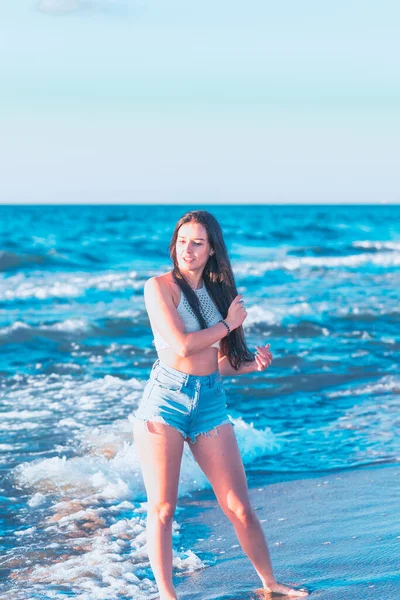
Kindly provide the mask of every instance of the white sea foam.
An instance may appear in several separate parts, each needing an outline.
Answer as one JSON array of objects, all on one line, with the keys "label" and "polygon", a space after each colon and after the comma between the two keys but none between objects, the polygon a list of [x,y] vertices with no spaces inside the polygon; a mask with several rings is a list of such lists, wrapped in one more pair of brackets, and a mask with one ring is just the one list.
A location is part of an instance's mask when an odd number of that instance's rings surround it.
[{"label": "white sea foam", "polygon": [[41,410],[35,411],[25,410],[17,411],[13,411],[1,412],[1,418],[7,420],[22,419],[20,420],[31,419],[35,419],[33,418],[39,419],[43,417],[46,417],[52,414],[50,410]]},{"label": "white sea foam", "polygon": [[[128,419],[109,426],[104,426],[79,432],[83,446],[91,450],[90,454],[85,454],[73,458],[57,457],[26,463],[16,468],[16,476],[21,485],[32,487],[42,493],[68,492],[75,497],[85,497],[95,493],[97,500],[111,500],[120,501],[144,498],[145,493],[138,460],[134,444],[126,440],[126,433],[132,429]],[[278,449],[279,445],[276,438],[270,429],[257,430],[252,423],[248,424],[240,417],[234,420],[235,430],[244,463],[250,463],[257,457]],[[185,444],[179,484],[179,496],[181,497],[193,491],[209,487],[209,482],[195,460],[189,449]]]},{"label": "white sea foam", "polygon": [[[31,511],[46,511],[35,526],[46,533],[48,540],[41,551],[52,557],[62,538],[63,560],[52,559],[47,565],[33,559],[31,569],[21,571],[21,577],[37,593],[43,592],[49,584],[67,585],[75,590],[77,598],[116,600],[124,594],[133,598],[149,598],[157,596],[155,585],[149,577],[150,573],[146,547],[146,496],[140,467],[132,434],[132,418],[126,415],[127,403],[133,409],[142,393],[144,383],[134,378],[128,381],[110,376],[94,381],[78,381],[71,376],[52,375],[48,376],[16,376],[14,386],[10,386],[5,393],[5,405],[18,403],[21,410],[7,413],[19,421],[24,410],[27,417],[36,408],[42,419],[47,419],[49,409],[63,415],[58,424],[69,428],[75,437],[75,455],[68,458],[62,455],[23,463],[13,470],[16,483],[32,493],[29,503]],[[278,443],[271,429],[260,430],[239,418],[233,420],[244,463],[251,463],[255,457],[276,451]],[[185,443],[178,492],[180,498],[210,485]],[[188,572],[203,568],[204,564],[190,548],[183,549],[180,542],[180,526],[175,518],[173,526],[174,570]],[[103,409],[112,410],[116,420],[112,424],[93,426],[93,418],[102,414]],[[118,418],[118,407],[125,410],[125,418]],[[24,528],[26,533],[31,522],[27,521]]]},{"label": "white sea foam", "polygon": [[264,300],[262,305],[260,303],[247,307],[247,316],[243,326],[246,327],[259,323],[270,325],[276,325],[280,324],[285,320],[298,317],[320,315],[332,308],[328,302],[311,303],[304,301],[300,301],[296,303],[289,304],[282,299],[279,303],[274,300]]},{"label": "white sea foam", "polygon": [[27,535],[31,535],[32,534],[36,531],[36,527],[31,527],[23,530],[19,530],[14,532],[14,535],[20,537]]},{"label": "white sea foam", "polygon": [[389,250],[400,251],[400,242],[390,241],[378,241],[365,240],[361,241],[356,241],[352,242],[352,246],[357,248],[374,249],[379,250],[377,251],[384,250]]},{"label": "white sea foam", "polygon": [[[98,515],[99,510],[87,510],[79,511],[77,519],[88,524],[92,524],[96,532],[83,538],[68,538],[79,532],[79,523],[60,524],[59,528],[65,531],[65,548],[80,548],[80,555],[67,557],[63,560],[46,566],[36,565],[30,570],[29,581],[37,588],[39,584],[44,584],[44,588],[50,584],[67,585],[75,590],[77,598],[91,600],[97,599],[110,600],[118,599],[122,596],[144,600],[156,596],[156,585],[148,578],[149,568],[146,554],[145,521],[139,516],[117,522],[115,517],[108,523]],[[178,525],[174,523],[174,537],[176,541]],[[181,554],[174,549],[174,561]],[[65,506],[59,510],[69,510]]]},{"label": "white sea foam", "polygon": [[0,422],[0,431],[5,431],[9,432],[14,431],[31,430],[36,429],[40,427],[40,424],[38,423],[27,422],[19,423]]},{"label": "white sea foam", "polygon": [[4,336],[8,336],[9,334],[19,330],[26,330],[31,328],[31,326],[21,321],[15,321],[15,322],[8,326],[1,328],[0,329],[0,335]]},{"label": "white sea foam", "polygon": [[[63,561],[47,566],[36,565],[24,576],[35,589],[41,589],[40,585],[59,584],[73,586],[79,598],[117,600],[123,593],[135,598],[149,598],[156,594],[155,583],[148,578],[149,568],[146,546],[145,517],[146,513],[145,491],[134,444],[125,441],[124,436],[118,438],[118,424],[114,423],[107,435],[107,425],[88,432],[84,437],[92,453],[71,458],[55,457],[21,465],[15,469],[15,477],[18,484],[34,491],[29,505],[33,508],[43,505],[46,498],[56,498],[62,496],[63,500],[54,502],[46,523],[42,525],[49,535],[63,536]],[[260,432],[252,424],[248,425],[241,418],[235,420],[235,430],[245,463],[278,447],[275,437],[269,429]],[[185,495],[196,489],[204,489],[210,485],[185,444],[179,484],[179,497]],[[180,524],[173,520],[173,564],[175,572],[180,571],[187,573],[203,568],[206,564],[190,549],[177,548],[180,541]],[[68,556],[68,548],[80,548],[80,557]],[[124,433],[127,424],[120,424]],[[131,514],[130,518],[125,517],[127,512]]]},{"label": "white sea foam", "polygon": [[242,417],[233,420],[235,424],[235,432],[241,452],[244,464],[251,464],[255,458],[278,451],[281,449],[281,443],[269,427],[262,430],[256,428],[252,422],[249,424],[244,421]]},{"label": "white sea foam", "polygon": [[377,383],[370,383],[363,385],[349,388],[328,393],[326,395],[331,398],[341,397],[353,395],[371,395],[393,393],[400,394],[400,380],[397,376],[387,375],[380,379]]},{"label": "white sea foam", "polygon": [[64,321],[55,323],[51,325],[41,325],[39,328],[43,330],[72,332],[87,331],[90,326],[88,320],[81,318],[75,319],[68,319]]},{"label": "white sea foam", "polygon": [[[383,315],[399,313],[399,307],[397,298],[377,296],[376,298],[372,297],[364,298],[354,302],[351,306],[347,305],[343,305],[339,302],[328,301],[314,302],[301,301],[290,304],[288,298],[282,298],[278,303],[275,299],[263,300],[251,306],[247,306],[247,316],[243,325],[245,329],[257,324],[268,325],[282,325],[283,323],[292,322],[298,324],[298,318],[305,317],[315,318],[316,315],[322,321],[325,314],[330,318],[333,316],[342,318],[347,316],[372,317],[378,317]],[[327,328],[323,328],[324,332],[329,330]]]},{"label": "white sea foam", "polygon": [[46,502],[46,497],[43,493],[37,492],[32,496],[28,502],[29,507],[36,507],[41,505]]},{"label": "white sea foam", "polygon": [[335,313],[339,316],[355,316],[360,319],[367,317],[378,317],[390,314],[395,315],[396,313],[400,315],[399,303],[397,298],[385,297],[373,297],[369,296],[356,304],[349,306],[338,306]]},{"label": "white sea foam", "polygon": [[[136,271],[129,271],[111,272],[107,271],[94,274],[87,272],[76,272],[72,273],[62,272],[57,273],[36,271],[28,273],[17,273],[3,280],[0,292],[0,300],[9,300],[35,298],[40,299],[78,297],[84,294],[86,290],[93,289],[111,291],[130,289],[142,289],[145,278]],[[357,268],[364,265],[371,264],[384,267],[391,267],[400,265],[400,242],[380,242],[360,241],[353,243],[354,247],[377,248],[376,254],[369,252],[345,256],[307,256],[297,257],[285,255],[283,251],[271,250],[271,258],[266,260],[240,260],[235,263],[235,274],[239,276],[244,275],[262,276],[270,270],[286,270],[291,271],[306,268]],[[130,309],[121,309],[120,316],[131,317]]]},{"label": "white sea foam", "polygon": [[341,268],[356,268],[370,264],[383,267],[392,267],[400,265],[400,253],[383,251],[374,254],[370,253],[366,253],[344,256],[330,256],[314,257],[310,256],[298,257],[288,257],[278,260],[237,262],[235,266],[235,274],[243,276],[262,276],[269,271],[278,270],[285,270],[292,271],[307,268],[324,268],[328,269]]},{"label": "white sea foam", "polygon": [[128,289],[139,289],[143,286],[143,282],[139,277],[137,271],[105,272],[96,274],[81,272],[70,273],[64,272],[47,272],[35,271],[28,274],[18,273],[3,280],[0,290],[0,300],[9,300],[35,298],[40,299],[78,297],[84,294],[86,290],[94,289],[112,291]]}]

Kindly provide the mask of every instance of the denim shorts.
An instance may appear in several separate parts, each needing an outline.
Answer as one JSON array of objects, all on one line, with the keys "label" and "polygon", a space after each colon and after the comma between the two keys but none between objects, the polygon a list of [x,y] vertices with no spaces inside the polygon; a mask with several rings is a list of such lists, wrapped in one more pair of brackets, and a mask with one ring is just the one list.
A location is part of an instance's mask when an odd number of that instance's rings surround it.
[{"label": "denim shorts", "polygon": [[149,380],[146,383],[138,408],[132,417],[145,422],[150,421],[162,423],[172,426],[180,432],[184,438],[189,437],[191,443],[195,443],[197,436],[202,434],[211,437],[210,432],[215,429],[214,436],[218,435],[217,426],[227,423],[234,425],[227,413],[225,390],[218,370],[208,375],[199,376],[184,373],[169,366],[157,359],[153,365]]}]

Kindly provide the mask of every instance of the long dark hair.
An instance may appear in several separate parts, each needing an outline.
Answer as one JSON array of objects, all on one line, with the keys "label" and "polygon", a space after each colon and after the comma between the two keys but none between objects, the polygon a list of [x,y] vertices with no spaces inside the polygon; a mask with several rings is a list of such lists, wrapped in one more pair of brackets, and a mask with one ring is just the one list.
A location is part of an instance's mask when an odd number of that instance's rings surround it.
[{"label": "long dark hair", "polygon": [[[172,273],[174,280],[187,298],[188,302],[197,318],[202,329],[207,328],[207,324],[202,313],[199,301],[197,296],[180,271],[177,259],[176,246],[178,231],[183,224],[193,222],[203,225],[207,232],[209,243],[214,252],[209,258],[203,271],[203,278],[206,289],[223,317],[226,318],[230,304],[238,294],[232,269],[220,225],[214,216],[206,210],[194,210],[186,213],[180,218],[175,227],[169,246],[170,256],[173,263]],[[227,356],[230,363],[235,370],[239,369],[243,362],[254,361],[254,356],[249,350],[246,343],[242,325],[221,339],[220,347],[221,353]]]}]

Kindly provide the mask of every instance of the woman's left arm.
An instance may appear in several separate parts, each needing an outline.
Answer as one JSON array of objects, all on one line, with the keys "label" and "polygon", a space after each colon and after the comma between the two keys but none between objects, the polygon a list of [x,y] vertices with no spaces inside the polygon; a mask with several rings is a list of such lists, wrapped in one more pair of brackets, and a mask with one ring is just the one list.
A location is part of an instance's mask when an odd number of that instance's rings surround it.
[{"label": "woman's left arm", "polygon": [[235,370],[230,363],[227,356],[222,356],[218,351],[218,368],[221,376],[231,376],[251,373],[258,371],[263,371],[269,367],[272,361],[272,355],[269,349],[270,343],[265,346],[256,346],[255,360],[248,362],[242,364],[239,370]]}]

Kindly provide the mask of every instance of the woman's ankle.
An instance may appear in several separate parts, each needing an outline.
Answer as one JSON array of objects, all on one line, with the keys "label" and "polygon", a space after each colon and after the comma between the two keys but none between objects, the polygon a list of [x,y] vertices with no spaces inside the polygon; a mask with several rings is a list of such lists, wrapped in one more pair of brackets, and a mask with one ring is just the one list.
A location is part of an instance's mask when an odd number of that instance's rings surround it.
[{"label": "woman's ankle", "polygon": [[172,591],[171,589],[161,592],[160,593],[159,600],[177,600],[177,597],[175,589],[173,587]]}]

